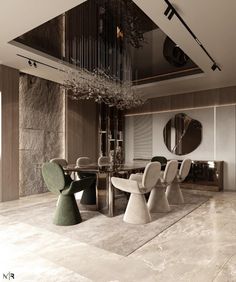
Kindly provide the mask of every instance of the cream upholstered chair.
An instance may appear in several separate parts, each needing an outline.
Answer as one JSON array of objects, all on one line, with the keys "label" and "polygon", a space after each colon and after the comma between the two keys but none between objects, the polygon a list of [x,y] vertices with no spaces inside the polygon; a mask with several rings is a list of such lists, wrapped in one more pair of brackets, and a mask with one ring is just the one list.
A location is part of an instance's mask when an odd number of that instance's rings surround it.
[{"label": "cream upholstered chair", "polygon": [[76,166],[78,166],[78,167],[90,165],[92,162],[90,158],[88,157],[79,157],[76,161]]},{"label": "cream upholstered chair", "polygon": [[150,192],[157,182],[160,176],[161,166],[159,162],[153,162],[147,164],[145,168],[144,175],[143,173],[141,184],[139,181],[131,179],[126,179],[115,177],[111,177],[111,181],[114,187],[123,191],[131,193],[127,207],[124,216],[123,220],[128,223],[137,224],[143,224],[147,223],[151,221],[151,217],[147,206],[144,194]]},{"label": "cream upholstered chair", "polygon": [[112,163],[110,157],[106,156],[100,156],[98,159],[98,165],[99,167],[110,166]]},{"label": "cream upholstered chair", "polygon": [[184,159],[178,172],[173,182],[167,187],[166,194],[167,194],[167,198],[170,204],[180,204],[184,203],[184,200],[181,189],[179,184],[186,178],[189,173],[191,166],[191,160],[189,159]]},{"label": "cream upholstered chair", "polygon": [[56,163],[62,167],[69,165],[68,164],[68,163],[65,159],[61,158],[54,158],[50,160],[50,162],[55,163]]},{"label": "cream upholstered chair", "polygon": [[167,163],[164,173],[162,171],[161,176],[159,180],[155,186],[152,190],[149,197],[148,204],[149,211],[154,213],[157,212],[168,212],[171,210],[167,199],[165,191],[167,186],[170,185],[176,176],[178,167],[178,163],[176,160],[172,160]]}]

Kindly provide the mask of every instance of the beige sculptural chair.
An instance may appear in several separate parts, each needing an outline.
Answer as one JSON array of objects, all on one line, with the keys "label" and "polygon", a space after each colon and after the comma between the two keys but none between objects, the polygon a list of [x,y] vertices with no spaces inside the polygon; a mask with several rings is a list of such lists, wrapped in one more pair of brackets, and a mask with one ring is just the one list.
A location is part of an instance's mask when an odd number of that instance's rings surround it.
[{"label": "beige sculptural chair", "polygon": [[62,167],[64,167],[68,165],[68,163],[65,159],[61,158],[54,158],[50,160],[50,162],[55,163],[56,163]]},{"label": "beige sculptural chair", "polygon": [[142,182],[137,181],[132,179],[126,179],[115,177],[111,177],[111,181],[114,187],[120,190],[131,193],[126,209],[123,220],[128,223],[137,224],[145,224],[151,221],[151,217],[147,206],[144,194],[150,192],[157,182],[160,176],[161,166],[159,162],[153,162],[146,165],[144,173],[142,177]]},{"label": "beige sculptural chair", "polygon": [[90,165],[92,162],[90,158],[88,157],[79,157],[76,161],[76,166],[80,167]]},{"label": "beige sculptural chair", "polygon": [[171,210],[167,199],[165,191],[167,186],[170,185],[175,178],[177,173],[178,166],[178,162],[176,160],[172,160],[167,163],[165,170],[161,175],[160,179],[152,190],[149,197],[148,204],[149,211],[154,213],[159,212],[168,212]]},{"label": "beige sculptural chair", "polygon": [[189,159],[184,159],[178,172],[173,182],[168,186],[166,191],[167,197],[168,200],[170,204],[180,204],[184,203],[184,200],[181,189],[180,188],[180,183],[183,182],[189,173],[191,166],[191,160]]}]

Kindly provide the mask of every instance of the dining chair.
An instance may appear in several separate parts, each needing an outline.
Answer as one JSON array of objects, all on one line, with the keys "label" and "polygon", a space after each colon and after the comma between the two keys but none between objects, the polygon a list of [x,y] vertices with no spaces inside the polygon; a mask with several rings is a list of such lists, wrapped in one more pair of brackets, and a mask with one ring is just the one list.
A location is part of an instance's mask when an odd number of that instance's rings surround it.
[{"label": "dining chair", "polygon": [[56,206],[56,210],[54,215],[53,222],[56,225],[65,226],[74,225],[80,223],[82,220],[79,209],[77,205],[76,200],[74,194],[80,191],[88,189],[91,185],[94,179],[89,177],[81,180],[75,181],[68,177],[65,177],[62,167],[58,164],[54,162],[43,163],[42,170],[42,175],[48,189],[53,193],[59,195],[58,201]]},{"label": "dining chair", "polygon": [[49,161],[55,163],[56,163],[63,167],[68,165],[68,163],[66,159],[60,158],[54,158]]},{"label": "dining chair", "polygon": [[[68,163],[66,159],[60,158],[54,158],[50,160],[51,163],[55,163],[61,166],[62,168],[68,166]],[[67,178],[68,177],[70,178],[71,176],[73,180],[77,180],[75,178],[75,174],[73,173],[65,173],[65,177]]]},{"label": "dining chair", "polygon": [[[77,172],[79,179],[84,179],[88,177],[91,178],[95,179],[94,180],[91,184],[90,188],[83,191],[80,201],[81,204],[86,205],[96,205],[96,188],[97,176],[95,173],[89,172]],[[82,168],[84,168],[92,164],[92,160],[88,157],[79,157],[76,161],[76,166]]]},{"label": "dining chair", "polygon": [[191,167],[191,163],[192,163],[191,159],[184,159],[181,164],[180,168],[173,182],[169,185],[168,186],[166,191],[167,197],[168,200],[170,204],[180,204],[184,203],[184,200],[182,192],[180,188],[180,183],[183,182],[188,175]]},{"label": "dining chair", "polygon": [[101,167],[106,167],[112,165],[112,161],[111,161],[110,157],[106,156],[100,156],[98,159],[98,166]]},{"label": "dining chair", "polygon": [[[128,223],[135,224],[145,224],[151,221],[151,216],[147,206],[146,200],[144,194],[150,192],[157,182],[160,176],[161,166],[159,162],[151,162],[146,165],[142,178],[139,177],[139,179],[135,180],[135,175],[133,175],[133,179],[127,179],[116,177],[111,177],[111,181],[114,187],[125,192],[131,193],[126,209],[123,220]],[[141,179],[141,183],[140,180]]]},{"label": "dining chair", "polygon": [[87,166],[91,164],[92,164],[92,162],[90,158],[88,157],[79,157],[76,161],[76,166],[78,167]]},{"label": "dining chair", "polygon": [[162,166],[163,165],[167,164],[167,159],[163,156],[155,156],[151,159],[151,163],[152,162],[156,161],[154,162],[160,162]]},{"label": "dining chair", "polygon": [[167,186],[170,185],[176,176],[178,167],[178,163],[177,160],[172,160],[168,162],[167,163],[164,172],[161,173],[161,176],[159,180],[151,192],[148,200],[148,204],[149,211],[154,213],[159,212],[168,212],[171,210],[167,199],[165,191]]}]

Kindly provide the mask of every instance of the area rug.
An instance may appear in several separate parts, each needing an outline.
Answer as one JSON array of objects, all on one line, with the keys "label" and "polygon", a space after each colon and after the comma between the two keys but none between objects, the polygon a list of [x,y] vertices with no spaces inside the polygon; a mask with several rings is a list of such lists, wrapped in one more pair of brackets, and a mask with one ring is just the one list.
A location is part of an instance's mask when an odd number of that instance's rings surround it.
[{"label": "area rug", "polygon": [[[152,222],[144,225],[134,225],[123,222],[123,214],[119,214],[123,209],[121,207],[118,215],[111,218],[105,216],[96,211],[86,209],[79,204],[83,222],[77,225],[66,227],[52,225],[52,217],[55,210],[56,198],[29,206],[6,211],[1,213],[1,215],[10,217],[13,220],[25,223],[54,232],[63,236],[101,248],[120,255],[127,256],[132,253],[157,236],[162,232],[177,222],[197,208],[209,199],[209,197],[184,192],[185,204],[171,206],[171,212],[167,213],[162,213],[152,214]],[[124,201],[117,205],[120,206],[124,205]]]}]

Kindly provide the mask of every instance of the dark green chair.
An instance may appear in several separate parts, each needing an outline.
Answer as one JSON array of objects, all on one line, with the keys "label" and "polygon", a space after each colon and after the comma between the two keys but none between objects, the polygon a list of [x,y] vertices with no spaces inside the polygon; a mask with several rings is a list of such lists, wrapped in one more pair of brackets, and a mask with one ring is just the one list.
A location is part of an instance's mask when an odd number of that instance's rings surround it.
[{"label": "dark green chair", "polygon": [[[97,177],[96,173],[90,172],[86,171],[88,172],[78,172],[78,176],[81,180],[82,179],[89,177],[93,177],[94,181],[89,189],[84,190],[81,198],[80,203],[84,205],[96,205],[96,185]],[[92,160],[88,157],[79,157],[76,161],[76,166],[79,167],[84,168],[82,167],[87,167],[92,164]]]},{"label": "dark green chair", "polygon": [[56,211],[54,215],[53,223],[56,225],[65,226],[74,225],[80,223],[82,220],[79,209],[77,205],[76,200],[74,194],[85,189],[89,188],[94,181],[94,178],[88,177],[77,181],[73,181],[69,175],[65,175],[61,166],[56,163],[44,163],[42,169],[42,175],[48,189],[53,193],[60,195],[57,204]]},{"label": "dark green chair", "polygon": [[151,160],[151,162],[160,162],[161,164],[162,165],[166,165],[167,163],[167,159],[163,156],[154,156]]},{"label": "dark green chair", "polygon": [[95,181],[91,182],[91,186],[88,189],[84,190],[81,198],[80,203],[83,205],[96,205],[96,185],[97,177],[95,173],[89,172],[78,172],[78,175],[80,179],[83,179],[90,178],[94,180]]}]

